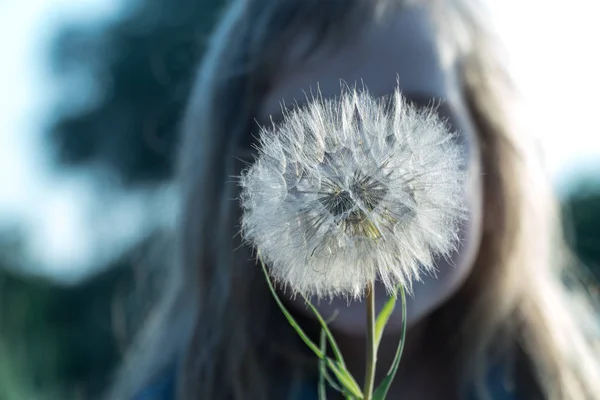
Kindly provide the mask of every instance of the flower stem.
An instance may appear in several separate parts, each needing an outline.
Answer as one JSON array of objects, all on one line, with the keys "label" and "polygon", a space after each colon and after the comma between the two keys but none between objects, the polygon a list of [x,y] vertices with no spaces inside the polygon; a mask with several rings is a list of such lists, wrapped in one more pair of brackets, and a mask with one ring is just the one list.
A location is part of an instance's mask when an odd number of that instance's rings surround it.
[{"label": "flower stem", "polygon": [[376,335],[375,308],[375,288],[372,281],[367,288],[366,304],[367,316],[366,353],[366,361],[367,359],[363,396],[364,400],[371,400],[374,387],[377,353]]}]

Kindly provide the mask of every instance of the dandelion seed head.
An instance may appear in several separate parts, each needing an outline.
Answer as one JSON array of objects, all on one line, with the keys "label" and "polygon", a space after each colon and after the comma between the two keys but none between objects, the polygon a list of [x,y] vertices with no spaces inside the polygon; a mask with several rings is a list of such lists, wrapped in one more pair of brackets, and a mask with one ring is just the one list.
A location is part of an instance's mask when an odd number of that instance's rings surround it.
[{"label": "dandelion seed head", "polygon": [[463,184],[466,176],[462,151],[447,125],[431,110],[416,109],[405,101],[397,88],[392,98],[374,99],[365,88],[360,91],[347,89],[336,99],[324,99],[318,94],[304,108],[284,111],[283,123],[261,130],[257,159],[241,176],[242,233],[245,240],[257,249],[275,281],[307,296],[330,297],[337,296],[360,297],[369,283],[378,277],[392,295],[400,283],[410,290],[411,284],[422,272],[435,270],[435,255],[447,257],[456,249],[460,222],[466,215],[463,203]]}]

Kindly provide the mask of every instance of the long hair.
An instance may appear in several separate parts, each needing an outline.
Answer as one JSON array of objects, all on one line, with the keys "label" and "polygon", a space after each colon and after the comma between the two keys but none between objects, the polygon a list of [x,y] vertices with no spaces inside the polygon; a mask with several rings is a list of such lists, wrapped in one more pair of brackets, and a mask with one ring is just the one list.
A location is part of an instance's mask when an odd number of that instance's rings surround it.
[{"label": "long hair", "polygon": [[[302,32],[315,32],[305,55],[322,45],[321,38],[342,38],[353,25],[369,23],[368,18],[376,18],[378,7],[395,5],[400,1],[317,0],[237,0],[227,7],[201,66],[183,124],[178,183],[181,196],[180,230],[176,239],[171,282],[160,305],[138,338],[110,398],[128,399],[175,361],[178,374],[178,399],[257,399],[273,397],[270,387],[274,370],[287,370],[290,383],[303,374],[307,367],[288,349],[295,344],[273,304],[263,278],[256,268],[248,268],[249,250],[240,246],[238,233],[239,206],[234,200],[238,190],[230,177],[239,174],[241,162],[236,159],[236,149],[256,128],[254,118],[272,77],[281,68],[288,44]],[[487,394],[482,373],[505,346],[517,346],[528,360],[533,378],[547,399],[590,399],[600,394],[598,360],[575,314],[588,315],[585,306],[575,307],[572,299],[581,298],[573,289],[567,290],[560,279],[566,271],[566,252],[561,239],[558,210],[548,179],[541,168],[535,144],[514,117],[513,104],[518,98],[484,14],[470,1],[426,2],[438,23],[441,54],[460,53],[463,91],[479,135],[484,175],[484,229],[474,270],[458,293],[429,317],[431,329],[450,334],[446,345],[464,380],[477,382],[481,397]]]}]

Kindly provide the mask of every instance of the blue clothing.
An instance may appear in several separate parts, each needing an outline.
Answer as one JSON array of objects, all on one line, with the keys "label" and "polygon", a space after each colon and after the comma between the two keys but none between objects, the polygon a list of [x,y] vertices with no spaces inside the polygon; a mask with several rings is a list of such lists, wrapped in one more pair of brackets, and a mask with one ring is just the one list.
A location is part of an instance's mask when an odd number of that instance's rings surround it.
[{"label": "blue clothing", "polygon": [[[150,386],[137,395],[133,400],[174,400],[175,396],[175,390],[176,372],[174,367],[163,375]],[[488,388],[494,400],[517,400],[518,398],[516,394],[509,391],[505,388],[503,370],[499,368],[490,369],[488,376]],[[298,398],[304,400],[317,400],[317,385],[312,383],[306,386]],[[477,400],[475,391],[472,389],[467,396],[467,400]]]},{"label": "blue clothing", "polygon": [[143,390],[142,392],[135,396],[133,400],[174,400],[175,396],[176,368],[170,368],[166,373],[161,376],[151,385]]}]

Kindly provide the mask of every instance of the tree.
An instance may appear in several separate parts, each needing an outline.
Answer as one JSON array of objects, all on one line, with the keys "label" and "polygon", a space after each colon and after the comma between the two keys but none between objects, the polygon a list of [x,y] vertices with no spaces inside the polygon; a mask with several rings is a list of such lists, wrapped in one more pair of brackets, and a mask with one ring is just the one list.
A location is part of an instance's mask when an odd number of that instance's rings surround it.
[{"label": "tree", "polygon": [[[0,352],[0,399],[51,399],[55,398],[92,399],[100,395],[110,381],[111,375],[122,356],[136,327],[152,308],[153,303],[147,300],[158,297],[163,279],[160,262],[148,263],[146,257],[162,238],[148,237],[144,243],[98,275],[74,286],[65,286],[49,280],[18,273],[18,260],[5,258],[0,260]],[[14,246],[1,243],[0,250],[1,255],[17,255],[19,250]],[[128,318],[133,309],[137,318]],[[26,397],[23,393],[36,393]],[[2,237],[14,237],[6,234]]]},{"label": "tree", "polygon": [[100,100],[81,110],[73,111],[73,105],[66,102],[57,107],[57,117],[49,136],[49,142],[54,149],[58,166],[75,167],[98,164],[116,171],[125,184],[135,185],[168,179],[172,174],[175,145],[177,141],[177,126],[188,95],[196,66],[201,57],[206,38],[222,0],[206,0],[201,2],[189,0],[147,0],[136,4],[117,21],[101,29],[78,26],[65,27],[57,36],[52,53],[52,69],[61,79],[81,72],[91,75],[101,94]]},{"label": "tree", "polygon": [[[88,97],[97,99],[82,108],[68,101],[61,102],[54,111],[55,118],[47,136],[48,145],[55,157],[55,168],[66,171],[97,164],[116,173],[127,188],[169,180],[172,175],[178,123],[189,92],[194,72],[202,54],[206,38],[222,0],[148,0],[135,2],[116,19],[106,25],[67,25],[56,35],[51,53],[51,69],[60,80],[81,74],[92,77],[92,87],[99,89]],[[0,398],[22,396],[5,382],[14,382],[13,373],[18,364],[27,389],[39,393],[75,393],[64,398],[92,398],[104,389],[126,343],[125,337],[137,320],[115,321],[115,313],[128,313],[129,309],[147,311],[150,305],[128,293],[150,291],[156,279],[142,277],[135,254],[148,249],[141,241],[101,274],[73,287],[60,286],[55,283],[16,273],[19,249],[13,247],[9,253],[17,256],[0,263],[0,345],[12,350],[10,364],[4,353],[0,358]],[[152,231],[141,236],[152,237]]]},{"label": "tree", "polygon": [[563,203],[563,213],[565,224],[565,230],[572,248],[576,255],[591,272],[595,281],[600,283],[600,178],[596,176],[584,176],[572,185],[572,188]]}]

